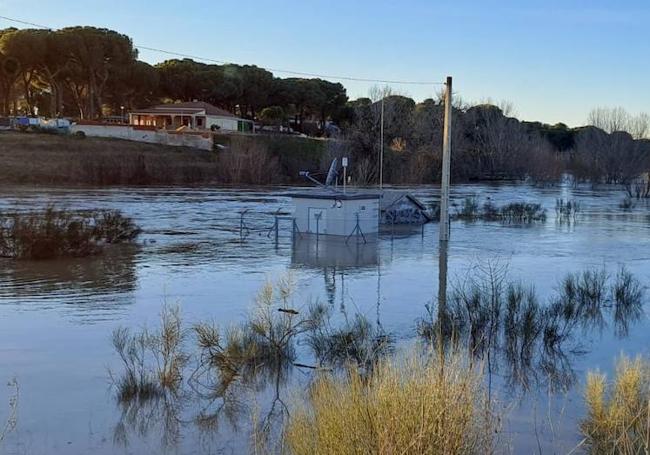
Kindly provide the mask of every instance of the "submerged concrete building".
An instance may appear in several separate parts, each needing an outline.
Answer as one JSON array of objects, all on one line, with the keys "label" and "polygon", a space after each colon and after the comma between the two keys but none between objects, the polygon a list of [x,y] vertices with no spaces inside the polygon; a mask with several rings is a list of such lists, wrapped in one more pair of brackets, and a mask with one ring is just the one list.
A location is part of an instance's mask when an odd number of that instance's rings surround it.
[{"label": "submerged concrete building", "polygon": [[325,190],[297,192],[289,194],[292,198],[295,206],[294,217],[294,229],[301,233],[344,237],[357,236],[369,238],[376,237],[379,230],[380,204],[380,195],[375,193],[366,193],[356,192],[344,193]]}]

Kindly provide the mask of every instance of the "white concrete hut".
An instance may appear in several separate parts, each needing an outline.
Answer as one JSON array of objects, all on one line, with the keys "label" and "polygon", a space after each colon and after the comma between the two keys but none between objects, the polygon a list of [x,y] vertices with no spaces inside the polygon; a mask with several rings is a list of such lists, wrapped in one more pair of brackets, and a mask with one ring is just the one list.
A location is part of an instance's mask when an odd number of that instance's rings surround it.
[{"label": "white concrete hut", "polygon": [[376,238],[379,229],[380,195],[368,193],[343,193],[329,190],[299,192],[288,194],[292,197],[295,207],[294,218],[295,222],[294,229],[301,234],[336,236],[347,238],[357,236],[362,237],[366,240]]}]

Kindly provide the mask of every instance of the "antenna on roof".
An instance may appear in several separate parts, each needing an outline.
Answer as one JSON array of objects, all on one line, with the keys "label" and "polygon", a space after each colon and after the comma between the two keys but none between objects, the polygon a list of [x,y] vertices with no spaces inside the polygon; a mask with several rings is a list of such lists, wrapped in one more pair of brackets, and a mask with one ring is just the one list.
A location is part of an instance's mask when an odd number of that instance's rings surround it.
[{"label": "antenna on roof", "polygon": [[337,158],[334,158],[330,166],[327,176],[325,184],[325,186],[330,186],[335,182],[338,175],[337,166],[337,162],[338,162]]},{"label": "antenna on roof", "polygon": [[[334,158],[329,168],[326,179],[324,184],[319,181],[315,178],[312,175],[309,171],[300,171],[299,175],[303,176],[308,180],[314,183],[318,186],[335,191],[332,185],[335,183],[338,176],[337,164],[338,162],[337,158]],[[318,174],[313,175],[319,175]]]}]

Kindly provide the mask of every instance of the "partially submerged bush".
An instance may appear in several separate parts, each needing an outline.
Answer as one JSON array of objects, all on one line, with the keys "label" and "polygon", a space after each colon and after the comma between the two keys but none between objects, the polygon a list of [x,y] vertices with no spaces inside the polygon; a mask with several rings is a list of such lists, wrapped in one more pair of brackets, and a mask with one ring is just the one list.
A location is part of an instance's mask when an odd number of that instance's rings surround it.
[{"label": "partially submerged bush", "polygon": [[563,221],[575,221],[579,212],[581,211],[581,205],[579,201],[571,200],[566,200],[559,198],[561,199],[556,199],[556,215],[558,220]]},{"label": "partially submerged bush", "polygon": [[117,390],[118,401],[127,406],[133,404],[141,403],[168,393],[175,393],[180,389],[183,374],[183,370],[189,359],[188,355],[184,352],[184,335],[179,307],[164,306],[160,316],[161,320],[160,328],[156,331],[152,332],[145,328],[137,332],[133,332],[126,328],[118,328],[113,333],[113,345],[122,362],[123,370],[120,376],[110,373]]},{"label": "partially submerged bush", "polygon": [[650,366],[647,361],[640,358],[632,360],[622,356],[617,366],[616,375],[613,383],[609,384],[605,375],[591,372],[588,376],[585,392],[585,400],[587,408],[587,416],[581,424],[581,430],[585,437],[585,442],[591,454],[646,454],[650,445]]},{"label": "partially submerged bush", "polygon": [[509,203],[501,207],[496,206],[491,200],[486,201],[482,207],[479,206],[478,199],[474,197],[469,197],[464,200],[459,211],[455,214],[455,219],[470,221],[480,220],[485,221],[497,221],[509,223],[518,222],[522,223],[543,222],[546,220],[546,211],[541,205],[536,203],[518,202]]},{"label": "partially submerged bush", "polygon": [[124,216],[118,211],[106,211],[100,210],[81,212],[68,211],[51,206],[40,212],[14,213],[0,213],[0,257],[7,257],[19,259],[46,259],[65,256],[81,257],[98,253],[104,244],[131,241],[141,232],[130,218]]},{"label": "partially submerged bush", "polygon": [[307,337],[307,343],[321,365],[338,366],[344,366],[350,364],[354,364],[365,371],[369,371],[383,357],[392,351],[394,341],[391,336],[379,328],[374,326],[362,315],[358,314],[338,327],[332,327],[329,321],[330,311],[325,310],[322,315],[326,319],[314,325],[314,329],[310,331]]},{"label": "partially submerged bush", "polygon": [[459,219],[470,221],[478,218],[480,213],[479,205],[477,197],[466,197],[463,201],[460,210],[456,216]]},{"label": "partially submerged bush", "polygon": [[131,218],[125,216],[118,210],[104,210],[100,211],[94,211],[90,213],[93,223],[93,233],[96,238],[110,244],[132,241],[142,231]]},{"label": "partially submerged bush", "polygon": [[626,196],[621,202],[618,206],[622,209],[627,210],[634,208],[635,204],[633,200],[630,196]]},{"label": "partially submerged bush", "polygon": [[604,310],[613,310],[613,320],[617,336],[627,334],[629,324],[641,318],[644,293],[645,289],[634,275],[622,266],[612,280],[604,269],[587,269],[580,273],[570,273],[561,281],[557,295],[551,303],[547,313],[548,317],[545,339],[547,343],[553,344],[567,337],[578,325],[584,327],[601,327],[605,325]]},{"label": "partially submerged bush", "polygon": [[259,376],[266,377],[270,374],[280,374],[286,371],[296,358],[295,345],[298,336],[314,329],[321,319],[322,307],[315,305],[307,309],[296,309],[293,305],[291,299],[295,287],[291,276],[286,276],[274,284],[267,281],[256,298],[256,304],[247,322],[226,331],[224,336],[216,326],[209,324],[197,324],[194,329],[200,351],[199,367],[192,379],[204,376],[201,381],[193,381],[194,385],[205,395],[223,398],[227,394],[230,387],[238,382],[254,382]]},{"label": "partially submerged bush", "polygon": [[429,318],[418,321],[418,335],[430,345],[439,346],[438,341],[442,335],[442,345],[447,346],[451,340],[451,347],[464,346],[473,357],[484,358],[492,352],[498,355],[491,356],[506,367],[506,377],[513,385],[528,388],[532,379],[550,380],[552,385],[564,388],[575,379],[572,371],[566,370],[565,353],[575,350],[566,344],[575,339],[579,330],[602,329],[611,318],[615,333],[620,336],[626,334],[631,323],[639,319],[642,314],[644,289],[638,280],[623,266],[613,279],[604,269],[588,269],[578,273],[570,273],[562,279],[555,295],[546,303],[539,300],[534,290],[519,283],[508,281],[505,268],[489,263],[487,267],[480,267],[462,283],[453,287],[443,308],[428,308]]},{"label": "partially submerged bush", "polygon": [[470,367],[459,358],[453,357],[442,365],[414,354],[402,359],[384,360],[377,365],[369,379],[361,375],[356,368],[349,368],[342,376],[323,374],[315,380],[304,399],[292,412],[285,430],[287,450],[294,455],[363,453],[368,454],[398,453],[405,454],[483,454],[492,452],[498,427],[498,418],[494,415],[478,370]]},{"label": "partially submerged bush", "polygon": [[546,213],[541,204],[516,202],[517,203],[511,203],[501,208],[500,215],[501,221],[512,222],[525,222],[546,221]]}]

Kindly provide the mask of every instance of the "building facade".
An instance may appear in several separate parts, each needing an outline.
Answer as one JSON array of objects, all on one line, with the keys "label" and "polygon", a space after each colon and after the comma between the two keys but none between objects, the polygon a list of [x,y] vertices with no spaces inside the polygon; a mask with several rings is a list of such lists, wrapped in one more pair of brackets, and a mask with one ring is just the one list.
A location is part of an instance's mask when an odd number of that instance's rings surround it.
[{"label": "building facade", "polygon": [[145,109],[129,112],[129,124],[136,126],[152,126],[160,129],[175,130],[179,129],[206,130],[233,132],[253,132],[253,122],[249,120],[240,118],[225,110],[205,102],[193,101],[195,102],[174,103],[158,105]]}]

